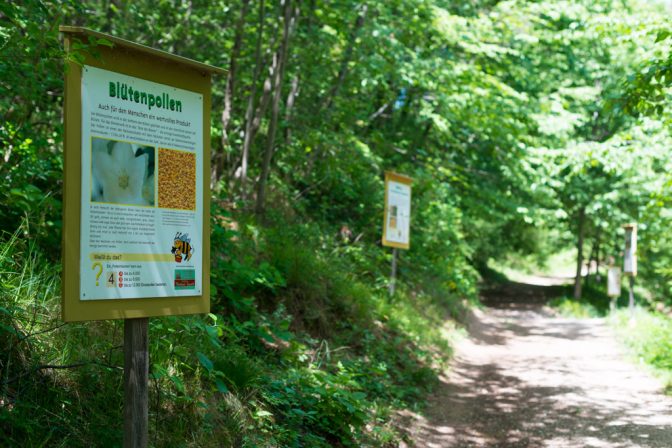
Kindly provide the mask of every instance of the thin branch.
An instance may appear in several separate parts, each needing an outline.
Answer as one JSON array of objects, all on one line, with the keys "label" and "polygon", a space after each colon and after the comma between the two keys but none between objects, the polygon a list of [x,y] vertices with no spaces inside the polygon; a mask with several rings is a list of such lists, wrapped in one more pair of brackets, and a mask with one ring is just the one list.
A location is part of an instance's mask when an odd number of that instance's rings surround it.
[{"label": "thin branch", "polygon": [[384,113],[387,108],[389,107],[390,103],[388,103],[390,102],[386,103],[382,106],[374,113],[369,117],[369,121],[373,121],[374,120],[379,116]]},{"label": "thin branch", "polygon": [[66,325],[67,325],[67,321],[66,323],[62,323],[54,327],[39,331],[28,334],[25,335],[19,338],[19,342],[34,336],[50,332],[58,329]]},{"label": "thin branch", "polygon": [[89,361],[83,362],[70,364],[66,365],[52,365],[50,364],[37,366],[27,371],[21,373],[7,380],[0,384],[5,385],[10,384],[23,378],[43,370],[59,370],[72,369],[81,367],[89,365],[95,365],[112,369],[123,370],[123,367],[119,366],[110,365],[96,361]]}]

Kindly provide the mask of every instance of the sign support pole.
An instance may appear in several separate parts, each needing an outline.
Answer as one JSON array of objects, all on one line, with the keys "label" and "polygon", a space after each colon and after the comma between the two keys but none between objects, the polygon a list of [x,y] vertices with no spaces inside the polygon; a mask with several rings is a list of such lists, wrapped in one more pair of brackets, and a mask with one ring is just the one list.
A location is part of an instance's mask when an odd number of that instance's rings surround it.
[{"label": "sign support pole", "polygon": [[398,249],[393,247],[392,257],[391,268],[391,277],[389,287],[389,292],[390,296],[394,296],[395,293],[396,281],[397,263]]},{"label": "sign support pole", "polygon": [[630,275],[629,278],[629,309],[631,316],[633,315],[634,311],[634,284],[635,278],[634,280],[634,275]]},{"label": "sign support pole", "polygon": [[148,318],[124,319],[124,394],[125,398],[124,407],[124,437],[123,444],[124,448],[146,448],[148,444],[148,372],[149,368],[148,343]]}]

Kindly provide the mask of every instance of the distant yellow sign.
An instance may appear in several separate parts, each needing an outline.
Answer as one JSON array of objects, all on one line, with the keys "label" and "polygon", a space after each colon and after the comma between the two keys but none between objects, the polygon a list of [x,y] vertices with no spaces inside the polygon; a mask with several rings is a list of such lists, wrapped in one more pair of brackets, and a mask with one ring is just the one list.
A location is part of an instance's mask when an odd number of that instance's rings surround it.
[{"label": "distant yellow sign", "polygon": [[406,176],[390,172],[385,172],[385,202],[382,244],[385,246],[403,249],[410,249],[411,191],[412,179]]}]

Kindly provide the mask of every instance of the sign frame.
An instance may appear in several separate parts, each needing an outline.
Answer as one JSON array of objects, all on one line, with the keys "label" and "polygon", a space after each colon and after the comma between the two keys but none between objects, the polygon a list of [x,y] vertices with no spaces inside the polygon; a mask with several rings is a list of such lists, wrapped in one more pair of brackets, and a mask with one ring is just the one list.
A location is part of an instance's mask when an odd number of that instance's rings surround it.
[{"label": "sign frame", "polygon": [[[71,56],[66,63],[64,106],[64,176],[62,254],[63,265],[62,278],[62,317],[65,322],[110,319],[129,319],[162,316],[209,313],[210,309],[210,131],[211,79],[213,74],[226,73],[225,70],[81,27],[61,26],[60,30],[64,35],[65,52],[70,56],[76,48],[72,46],[80,42],[90,45],[95,51],[77,53],[84,58],[77,64]],[[83,65],[94,67],[197,93],[203,97],[203,189],[203,221],[201,254],[202,258],[202,286],[200,295],[176,297],[155,297],[126,299],[80,300],[80,241],[82,205],[81,200],[82,140],[82,77]],[[101,38],[107,41],[106,45],[100,45]]]},{"label": "sign frame", "polygon": [[388,205],[389,193],[389,185],[390,181],[397,182],[409,186],[411,197],[408,202],[410,202],[412,198],[412,178],[398,173],[386,171],[385,174],[385,187],[384,208],[383,221],[382,244],[383,246],[392,247],[396,249],[403,249],[408,250],[410,247],[410,204],[409,207],[409,220],[408,239],[408,243],[403,243],[387,240],[387,231],[389,207]]}]

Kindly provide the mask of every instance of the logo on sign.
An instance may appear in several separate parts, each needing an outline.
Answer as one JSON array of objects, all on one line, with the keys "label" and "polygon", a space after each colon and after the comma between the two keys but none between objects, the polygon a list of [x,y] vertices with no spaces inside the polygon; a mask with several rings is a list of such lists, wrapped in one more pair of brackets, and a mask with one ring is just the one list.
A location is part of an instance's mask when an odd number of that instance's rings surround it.
[{"label": "logo on sign", "polygon": [[176,269],[174,279],[174,286],[176,290],[191,290],[195,289],[195,269]]},{"label": "logo on sign", "polygon": [[175,236],[171,252],[174,256],[177,263],[181,263],[184,258],[184,261],[189,261],[193,254],[194,250],[190,243],[191,241],[187,233],[183,234],[181,232],[177,232]]}]

